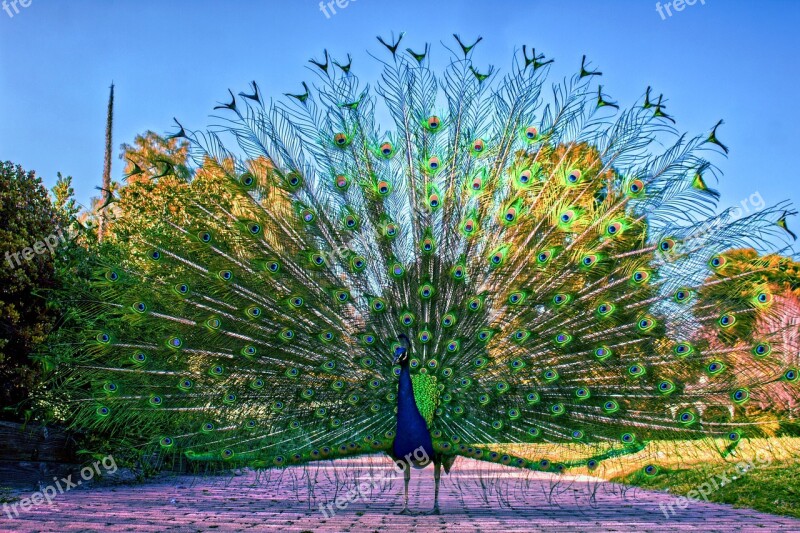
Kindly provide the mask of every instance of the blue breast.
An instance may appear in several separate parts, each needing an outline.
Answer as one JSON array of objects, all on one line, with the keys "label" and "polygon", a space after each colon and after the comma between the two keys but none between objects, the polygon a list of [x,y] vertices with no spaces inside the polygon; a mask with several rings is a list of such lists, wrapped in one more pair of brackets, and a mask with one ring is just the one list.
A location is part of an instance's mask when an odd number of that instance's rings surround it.
[{"label": "blue breast", "polygon": [[413,461],[416,451],[416,458],[422,457],[422,450],[430,461],[432,460],[434,451],[431,436],[425,420],[420,414],[415,401],[409,369],[406,367],[401,370],[398,392],[398,406],[396,435],[393,447],[394,459],[402,459],[409,455]]}]

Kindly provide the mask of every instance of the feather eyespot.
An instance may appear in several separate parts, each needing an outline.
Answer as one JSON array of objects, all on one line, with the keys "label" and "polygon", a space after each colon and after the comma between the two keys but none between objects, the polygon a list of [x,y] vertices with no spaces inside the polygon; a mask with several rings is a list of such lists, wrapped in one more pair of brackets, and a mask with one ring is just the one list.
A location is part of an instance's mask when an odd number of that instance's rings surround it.
[{"label": "feather eyespot", "polygon": [[688,343],[683,342],[675,345],[673,352],[677,355],[681,357],[687,356],[692,353],[694,349],[692,345]]},{"label": "feather eyespot", "polygon": [[662,240],[659,244],[659,249],[663,252],[668,252],[672,250],[675,246],[675,242],[672,238],[667,238]]},{"label": "feather eyespot", "polygon": [[628,191],[630,194],[635,196],[639,194],[643,191],[645,186],[642,180],[636,179],[630,182],[628,187]]},{"label": "feather eyespot", "polygon": [[315,221],[316,217],[315,213],[312,210],[308,209],[303,209],[300,214],[301,218],[302,219],[304,223],[309,224],[313,223]]},{"label": "feather eyespot", "polygon": [[242,185],[249,188],[253,186],[255,182],[253,175],[248,172],[247,172],[243,174],[242,175],[239,180]]},{"label": "feather eyespot", "polygon": [[683,288],[676,291],[674,296],[674,300],[679,303],[683,303],[691,299],[692,295],[691,290]]},{"label": "feather eyespot", "polygon": [[441,125],[441,120],[436,116],[432,116],[427,119],[426,124],[427,128],[431,131],[435,131],[439,129]]},{"label": "feather eyespot", "polygon": [[753,354],[759,357],[764,357],[770,354],[772,350],[770,343],[759,343],[754,346],[753,350]]},{"label": "feather eyespot", "polygon": [[580,170],[572,170],[567,176],[567,181],[571,184],[575,184],[579,182],[581,178],[582,174]]},{"label": "feather eyespot", "polygon": [[531,126],[526,129],[525,134],[525,136],[528,140],[532,140],[531,141],[536,139],[538,135],[538,131],[536,127]]},{"label": "feather eyespot", "polygon": [[708,264],[714,269],[717,269],[722,267],[727,263],[727,259],[722,255],[717,255],[712,257]]},{"label": "feather eyespot", "polygon": [[743,403],[749,399],[750,395],[749,391],[746,389],[738,389],[732,393],[732,399],[737,403]]},{"label": "feather eyespot", "polygon": [[338,189],[345,189],[349,186],[349,182],[348,178],[344,175],[336,175],[334,179],[335,185]]},{"label": "feather eyespot", "polygon": [[548,251],[542,251],[544,252],[540,252],[537,256],[537,262],[540,264],[544,264],[548,262],[551,258],[552,256],[552,252]]},{"label": "feather eyespot", "polygon": [[334,135],[334,142],[336,146],[340,147],[344,147],[348,145],[349,141],[347,136],[343,133],[338,133]]},{"label": "feather eyespot", "polygon": [[670,381],[666,380],[660,383],[658,387],[659,392],[663,394],[667,394],[673,392],[676,388],[675,384]]},{"label": "feather eyespot", "polygon": [[389,238],[393,238],[397,235],[399,231],[399,227],[394,223],[387,223],[384,229],[384,232],[385,236]]},{"label": "feather eyespot", "polygon": [[472,152],[475,154],[479,154],[483,152],[485,148],[485,144],[483,140],[482,139],[478,139],[473,142],[472,147]]},{"label": "feather eyespot", "polygon": [[612,351],[608,348],[604,346],[603,347],[599,347],[595,349],[594,354],[599,360],[603,360],[606,359],[612,355]]}]

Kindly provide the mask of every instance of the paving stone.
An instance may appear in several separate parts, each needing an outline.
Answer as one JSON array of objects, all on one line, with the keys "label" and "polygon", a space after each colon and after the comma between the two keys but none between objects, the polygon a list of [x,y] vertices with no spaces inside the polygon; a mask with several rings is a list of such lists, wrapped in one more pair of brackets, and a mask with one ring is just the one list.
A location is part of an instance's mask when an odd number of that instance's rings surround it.
[{"label": "paving stone", "polygon": [[[403,480],[386,458],[374,456],[354,460],[261,472],[244,471],[241,475],[205,477],[162,476],[142,484],[82,486],[55,497],[51,505],[41,504],[9,519],[10,508],[0,507],[0,531],[39,532],[187,532],[198,531],[361,532],[410,531],[433,532],[524,532],[539,531],[682,532],[777,531],[800,532],[800,520],[717,504],[693,501],[683,510],[676,505],[674,495],[621,486],[586,476],[555,476],[459,458],[450,476],[443,475],[440,496],[441,515],[395,515],[402,505]],[[411,472],[410,509],[418,513],[432,509],[434,486],[431,468]],[[344,509],[335,506],[337,496],[346,495],[360,484],[363,496],[352,491],[353,501],[339,500]]]}]

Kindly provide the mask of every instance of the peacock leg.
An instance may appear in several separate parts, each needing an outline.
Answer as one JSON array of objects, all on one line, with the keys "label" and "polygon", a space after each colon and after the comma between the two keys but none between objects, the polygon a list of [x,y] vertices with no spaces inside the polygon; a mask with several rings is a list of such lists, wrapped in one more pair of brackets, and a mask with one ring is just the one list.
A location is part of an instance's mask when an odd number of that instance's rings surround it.
[{"label": "peacock leg", "polygon": [[404,463],[404,504],[403,509],[396,514],[412,514],[408,507],[408,501],[409,499],[408,494],[410,478],[410,473],[411,467],[410,463]]},{"label": "peacock leg", "polygon": [[435,459],[434,464],[435,493],[434,507],[431,514],[440,514],[439,504],[438,503],[441,472],[441,461]]}]

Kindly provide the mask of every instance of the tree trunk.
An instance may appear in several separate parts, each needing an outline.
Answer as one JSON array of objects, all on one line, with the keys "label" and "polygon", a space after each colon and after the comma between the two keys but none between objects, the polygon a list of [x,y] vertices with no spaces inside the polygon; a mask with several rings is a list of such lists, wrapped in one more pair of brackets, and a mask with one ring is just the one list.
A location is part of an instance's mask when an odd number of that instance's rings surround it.
[{"label": "tree trunk", "polygon": [[102,242],[105,234],[107,223],[107,213],[108,207],[111,197],[111,175],[112,141],[113,110],[114,98],[114,84],[112,83],[110,90],[110,95],[108,105],[106,130],[105,141],[105,156],[101,195],[101,207],[99,215],[98,232],[98,241]]}]

